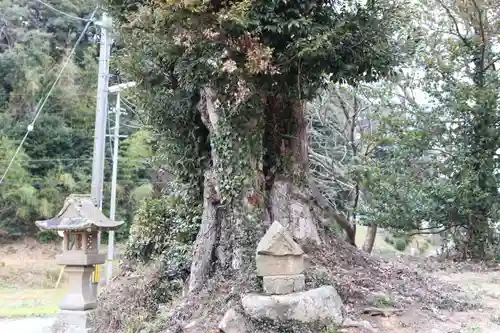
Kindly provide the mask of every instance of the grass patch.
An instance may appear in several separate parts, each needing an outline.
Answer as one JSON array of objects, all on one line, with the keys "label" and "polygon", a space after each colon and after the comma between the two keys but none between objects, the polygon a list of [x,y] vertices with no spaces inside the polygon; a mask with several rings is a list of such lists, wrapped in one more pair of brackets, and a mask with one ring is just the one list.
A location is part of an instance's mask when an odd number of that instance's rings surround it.
[{"label": "grass patch", "polygon": [[[394,248],[389,244],[386,243],[383,238],[384,238],[380,231],[379,231],[375,240],[374,247],[374,249],[379,251],[383,251],[387,250],[387,252],[396,252]],[[361,248],[363,245],[365,239],[368,232],[368,227],[363,225],[358,225],[356,228],[356,242],[357,246]]]},{"label": "grass patch", "polygon": [[373,295],[372,295],[371,299],[369,299],[369,303],[371,306],[384,308],[382,307],[391,307],[395,306],[396,302],[394,300],[391,295],[377,294]]},{"label": "grass patch", "polygon": [[[61,251],[60,239],[56,239],[56,242],[40,244],[37,240],[27,238],[14,243],[0,245],[0,318],[8,318],[42,316],[53,316],[58,309],[57,305],[66,293],[67,277],[64,273],[60,282],[59,288],[55,289],[62,267],[56,264],[55,256]],[[100,265],[101,286],[100,291],[104,288],[106,265]],[[117,254],[123,253],[124,244],[117,244]],[[118,271],[118,266],[116,262],[113,268],[115,276]],[[105,245],[103,245],[102,253],[105,251]]]},{"label": "grass patch", "polygon": [[66,292],[64,289],[0,289],[0,318],[15,318],[24,317],[47,316],[53,316],[58,309],[57,304],[62,299]]},{"label": "grass patch", "polygon": [[[418,250],[418,254],[423,255],[435,251],[436,246],[433,245],[431,237],[419,236],[413,237],[411,241],[401,242],[398,245],[399,238],[395,238],[390,234],[382,229],[379,228],[377,234],[374,245],[373,252],[383,256],[391,256],[400,252],[409,253],[409,249],[413,247]],[[364,242],[368,230],[368,226],[358,225],[356,231],[356,245],[361,248]],[[396,246],[400,248],[396,250]]]}]

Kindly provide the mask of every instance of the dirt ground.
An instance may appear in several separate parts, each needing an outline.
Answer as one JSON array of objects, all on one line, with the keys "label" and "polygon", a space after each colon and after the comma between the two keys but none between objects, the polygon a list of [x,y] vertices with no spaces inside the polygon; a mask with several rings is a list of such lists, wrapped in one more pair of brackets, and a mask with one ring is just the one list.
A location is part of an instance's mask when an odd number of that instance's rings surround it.
[{"label": "dirt ground", "polygon": [[[56,260],[56,255],[61,253],[61,245],[56,242],[54,243],[42,244],[34,239],[27,238],[10,244],[0,244],[0,289],[5,288],[30,288],[34,289],[47,288],[54,288],[61,272],[61,266],[57,265]],[[120,243],[117,246],[116,254],[119,258],[124,250],[124,245]],[[103,284],[105,281],[104,270],[100,275]],[[107,245],[103,244],[101,252],[106,251]],[[60,284],[64,286],[64,275]],[[100,268],[104,269],[104,265]]]},{"label": "dirt ground", "polygon": [[[439,263],[427,257],[395,256],[390,257],[390,262],[403,262],[413,270],[430,277],[436,277],[442,282],[459,286],[463,290],[458,296],[475,305],[464,311],[453,311],[445,306],[432,306],[427,303],[409,305],[402,311],[391,311],[395,305],[387,301],[376,304],[381,313],[371,312],[355,319],[368,321],[372,328],[348,328],[341,331],[352,333],[378,332],[383,333],[500,333],[500,267],[486,267],[480,264],[465,264]],[[53,310],[61,296],[61,290],[54,289],[60,270],[54,259],[59,250],[57,244],[40,244],[33,240],[26,240],[14,245],[0,245],[0,312],[5,312],[4,317],[11,313],[13,317],[30,317],[29,313],[37,313],[42,316],[45,310],[48,316]],[[53,297],[45,302],[40,295],[48,296],[52,293]]]},{"label": "dirt ground", "polygon": [[18,288],[30,288],[37,289],[54,287],[57,281],[61,268],[56,265],[55,258],[60,249],[54,244],[41,244],[33,239],[25,239],[15,243],[0,245],[0,288],[7,288],[11,289]]},{"label": "dirt ground", "polygon": [[476,308],[465,311],[453,311],[415,304],[401,312],[389,313],[385,316],[381,315],[363,315],[361,319],[369,322],[373,329],[355,328],[345,329],[344,331],[350,333],[380,332],[387,333],[500,333],[500,271],[495,268],[486,270],[469,267],[463,271],[456,272],[442,271],[427,273],[446,283],[458,285],[463,289],[464,294],[459,296],[466,298],[473,304],[477,304]]}]

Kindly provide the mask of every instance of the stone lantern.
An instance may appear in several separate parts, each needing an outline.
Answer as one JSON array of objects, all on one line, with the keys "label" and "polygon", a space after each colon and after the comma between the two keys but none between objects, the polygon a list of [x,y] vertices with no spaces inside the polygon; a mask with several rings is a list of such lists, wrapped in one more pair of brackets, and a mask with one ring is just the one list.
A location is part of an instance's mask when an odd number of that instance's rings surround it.
[{"label": "stone lantern", "polygon": [[52,219],[34,222],[41,230],[50,230],[63,233],[63,246],[62,253],[56,257],[57,263],[64,266],[69,280],[69,292],[58,305],[61,310],[57,313],[53,332],[90,332],[89,314],[97,307],[97,300],[90,286],[90,279],[94,269],[94,265],[105,263],[105,254],[98,253],[98,231],[109,231],[118,229],[123,222],[115,222],[106,217],[96,206],[89,195],[82,195],[72,194],[65,201],[62,210]]}]

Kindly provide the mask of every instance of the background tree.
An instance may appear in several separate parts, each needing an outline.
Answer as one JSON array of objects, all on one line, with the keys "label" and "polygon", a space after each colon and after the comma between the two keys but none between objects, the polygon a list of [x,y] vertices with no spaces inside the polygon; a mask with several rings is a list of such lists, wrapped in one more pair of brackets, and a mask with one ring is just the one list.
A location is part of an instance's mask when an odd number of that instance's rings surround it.
[{"label": "background tree", "polygon": [[[308,111],[311,126],[310,143],[311,178],[317,189],[326,200],[324,200],[329,217],[338,223],[347,234],[349,242],[355,244],[356,225],[360,208],[364,201],[363,184],[367,165],[377,144],[374,140],[373,133],[376,127],[375,120],[377,116],[381,111],[377,104],[369,100],[370,87],[353,87],[345,85],[331,84],[327,89],[323,90],[319,97],[309,104]],[[374,237],[367,239],[368,244],[373,244]],[[374,232],[370,230],[369,235],[376,233],[376,227]],[[366,248],[371,251],[371,245]]]},{"label": "background tree", "polygon": [[[95,61],[89,47],[93,34],[89,30],[76,53],[77,58],[69,63],[59,85],[52,95],[31,134],[23,146],[26,175],[22,177],[12,168],[9,172],[6,182],[0,185],[2,193],[10,193],[12,187],[20,185],[34,188],[32,205],[36,205],[35,209],[31,209],[23,202],[18,202],[18,209],[31,212],[24,220],[14,215],[10,216],[17,228],[8,230],[8,234],[22,235],[28,231],[33,231],[33,220],[40,217],[49,217],[60,209],[61,200],[83,180],[77,177],[85,175],[85,165],[81,161],[74,162],[86,156],[91,149],[91,136],[86,134],[85,122],[89,125],[94,111],[90,97],[95,98],[95,92],[88,84],[87,77],[95,74]],[[86,22],[65,17],[40,3],[31,1],[6,1],[0,1],[0,65],[1,71],[0,92],[2,108],[0,130],[1,135],[9,139],[15,150],[19,141],[24,135],[35,114],[39,100],[44,97],[60,69],[67,53],[74,44]],[[60,9],[76,16],[88,17],[93,7],[92,3],[82,4],[65,2],[60,4]],[[1,172],[3,173],[12,155],[6,155]]]},{"label": "background tree", "polygon": [[[19,222],[24,222],[30,218],[39,206],[35,187],[32,186],[30,181],[26,163],[27,157],[22,151],[13,165],[13,171],[5,181],[7,185],[0,193],[1,200],[0,211],[0,236],[14,235],[19,236],[24,232],[24,224]],[[0,167],[4,168],[7,166],[8,160],[16,152],[12,142],[4,137],[0,137]],[[14,182],[10,181],[14,178]]]},{"label": "background tree", "polygon": [[[441,1],[435,10],[441,13],[443,19],[432,26],[436,36],[444,26],[447,33],[441,33],[441,39],[435,38],[442,46],[441,57],[427,58],[429,68],[428,77],[436,83],[433,90],[427,89],[428,93],[438,106],[450,112],[444,117],[445,125],[441,127],[443,140],[439,143],[448,153],[440,156],[447,161],[447,177],[456,186],[460,201],[455,199],[455,209],[450,212],[450,219],[461,227],[458,250],[465,257],[483,257],[486,253],[487,248],[495,243],[493,232],[495,223],[498,218],[498,187],[495,175],[498,171],[498,160],[495,153],[499,147],[499,134],[497,129],[499,124],[498,100],[499,75],[495,67],[499,54],[495,49],[499,39],[496,28],[500,23],[496,3],[492,1],[472,1],[463,3]],[[450,57],[443,58],[444,54]]]},{"label": "background tree", "polygon": [[421,50],[420,63],[416,64],[423,74],[416,73],[417,84],[412,87],[424,91],[424,100],[417,101],[403,89],[395,90],[402,98],[399,104],[404,112],[385,123],[385,135],[394,144],[389,153],[371,173],[374,186],[370,189],[376,199],[372,207],[372,218],[406,232],[435,233],[440,232],[452,238],[457,250],[462,257],[484,257],[489,247],[495,243],[498,214],[497,164],[498,134],[498,72],[494,69],[499,55],[494,51],[498,41],[493,27],[499,23],[491,2],[450,3],[442,1],[438,3],[424,3],[422,9],[426,14],[426,32],[429,37]]}]

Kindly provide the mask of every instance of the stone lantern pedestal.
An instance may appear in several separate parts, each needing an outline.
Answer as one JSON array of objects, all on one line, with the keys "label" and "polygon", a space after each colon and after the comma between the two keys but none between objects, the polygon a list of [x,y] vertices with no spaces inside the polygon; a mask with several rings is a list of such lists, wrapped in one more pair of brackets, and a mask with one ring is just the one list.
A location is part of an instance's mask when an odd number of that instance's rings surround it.
[{"label": "stone lantern pedestal", "polygon": [[59,303],[59,310],[56,315],[56,319],[51,329],[52,333],[92,333],[90,317],[97,307],[97,300],[91,288],[90,281],[95,265],[105,263],[105,254],[98,254],[98,231],[116,230],[121,224],[107,218],[94,204],[88,195],[70,195],[66,200],[63,208],[55,218],[48,220],[35,222],[40,229],[58,231],[63,231],[63,252],[56,259],[58,264],[65,266],[65,271],[68,275],[69,291]]},{"label": "stone lantern pedestal", "polygon": [[65,271],[68,277],[70,289],[67,295],[60,301],[59,306],[62,309],[73,311],[81,310],[82,311],[96,308],[97,304],[91,292],[90,286],[87,282],[89,281],[94,269],[94,266],[71,266],[69,265],[65,267]]}]

